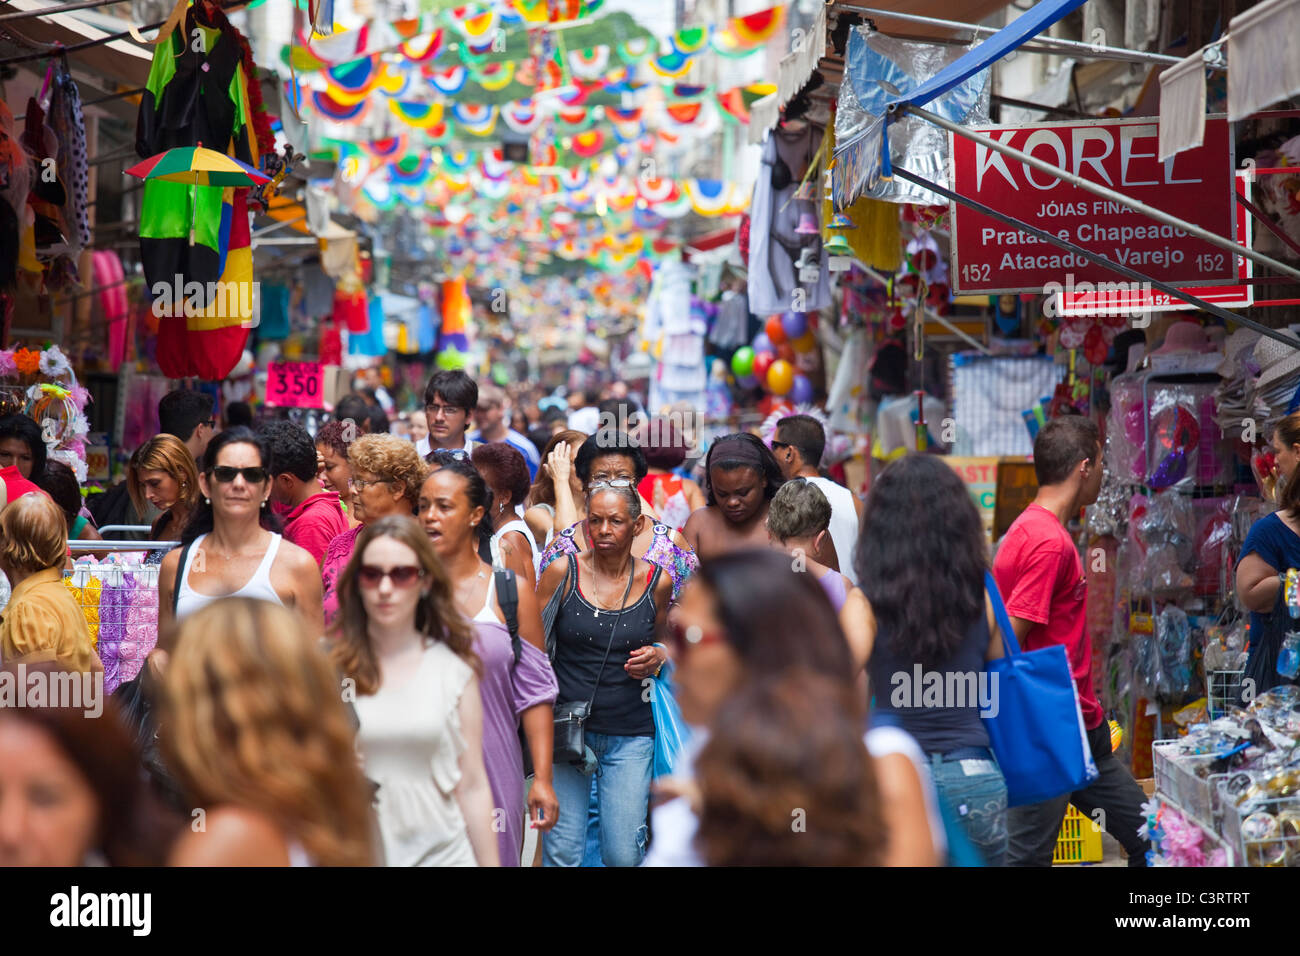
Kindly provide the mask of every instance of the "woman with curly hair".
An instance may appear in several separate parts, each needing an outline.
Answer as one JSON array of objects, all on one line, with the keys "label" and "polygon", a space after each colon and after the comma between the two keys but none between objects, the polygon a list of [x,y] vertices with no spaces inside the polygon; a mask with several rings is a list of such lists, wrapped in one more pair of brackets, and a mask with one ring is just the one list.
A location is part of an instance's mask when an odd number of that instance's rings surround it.
[{"label": "woman with curly hair", "polygon": [[771,450],[756,436],[746,433],[736,433],[717,438],[708,449],[705,466],[706,488],[706,506],[692,513],[683,529],[684,538],[701,562],[737,550],[768,546],[766,520],[770,503],[783,482],[780,468]]},{"label": "woman with curly hair", "polygon": [[375,434],[362,436],[350,445],[348,452],[354,516],[361,524],[338,535],[330,542],[321,565],[325,622],[329,625],[338,609],[337,584],[340,574],[352,556],[355,544],[364,526],[390,515],[414,516],[417,507],[420,488],[428,470],[410,441],[392,435]]},{"label": "woman with curly hair", "polygon": [[369,810],[369,788],[356,761],[352,728],[334,668],[298,615],[265,601],[230,597],[204,607],[181,622],[164,672],[159,737],[166,759],[192,806],[203,810],[203,827],[187,828],[172,850],[173,866],[362,866],[374,863]]},{"label": "woman with curly hair", "polygon": [[393,515],[368,523],[339,582],[340,607],[334,630],[333,661],[346,680],[353,682],[360,725],[357,741],[368,778],[378,784],[378,817],[388,866],[498,866],[499,862],[492,797],[482,749],[484,716],[479,687],[480,662],[473,650],[475,631],[456,607],[453,586],[426,533],[411,517]]},{"label": "woman with curly hair", "polygon": [[721,708],[712,733],[695,764],[700,810],[699,832],[694,843],[706,866],[884,866],[890,839],[876,777],[876,765],[864,742],[857,711],[846,684],[809,671],[795,671],[745,687]]}]

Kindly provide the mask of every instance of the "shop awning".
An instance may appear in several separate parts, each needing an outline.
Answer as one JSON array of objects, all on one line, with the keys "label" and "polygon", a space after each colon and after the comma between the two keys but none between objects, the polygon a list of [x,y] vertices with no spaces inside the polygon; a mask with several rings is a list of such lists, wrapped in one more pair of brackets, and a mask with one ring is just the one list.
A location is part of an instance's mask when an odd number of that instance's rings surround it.
[{"label": "shop awning", "polygon": [[[77,65],[131,87],[142,87],[148,79],[153,53],[152,45],[136,43],[128,37],[77,49],[71,56],[75,58]],[[12,28],[11,32],[43,44],[62,44],[65,48],[113,35],[81,21],[70,14],[51,14],[3,24]],[[44,7],[57,5],[41,0],[4,0],[0,5],[0,13],[38,10]],[[135,21],[123,20],[121,30],[127,30]]]}]

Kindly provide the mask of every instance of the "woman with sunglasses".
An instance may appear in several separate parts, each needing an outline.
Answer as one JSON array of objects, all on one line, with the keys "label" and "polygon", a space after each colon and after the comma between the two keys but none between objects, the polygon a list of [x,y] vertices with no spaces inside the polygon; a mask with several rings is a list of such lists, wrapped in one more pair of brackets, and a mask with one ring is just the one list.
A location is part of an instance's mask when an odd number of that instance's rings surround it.
[{"label": "woman with sunglasses", "polygon": [[[478,553],[479,528],[485,521],[493,498],[484,479],[467,460],[449,460],[426,478],[419,499],[419,519],[451,582],[457,611],[474,627],[473,650],[483,664],[480,686],[483,709],[483,751],[495,804],[506,811],[497,832],[502,866],[519,866],[524,834],[522,822],[526,804],[531,826],[544,832],[554,826],[559,811],[552,783],[553,706],[557,691],[556,678],[544,650],[541,619],[535,594],[516,577],[519,655],[516,661],[513,642],[498,597],[493,569]],[[525,782],[518,729],[522,723],[536,775],[525,804]]]},{"label": "woman with sunglasses", "polygon": [[361,523],[331,539],[320,567],[323,590],[324,619],[328,625],[339,608],[336,589],[339,576],[351,557],[357,540],[365,526],[385,517],[397,515],[410,517],[414,515],[420,487],[428,470],[410,441],[389,434],[373,434],[360,437],[350,445],[348,452],[353,507],[352,514]]},{"label": "woman with sunglasses", "polygon": [[[812,574],[792,571],[790,557],[765,548],[720,555],[705,563],[684,590],[668,631],[676,669],[673,680],[684,719],[694,732],[679,756],[670,782],[661,782],[660,790],[677,796],[654,809],[653,821],[654,840],[646,866],[702,866],[696,845],[698,789],[694,781],[694,761],[709,742],[709,730],[733,695],[760,682],[799,672],[829,678],[845,695],[852,695],[853,665],[850,650],[826,593]],[[893,727],[870,730],[864,740],[873,757],[889,839],[884,865],[909,866],[934,865],[946,844],[924,758],[913,740]],[[850,716],[862,722],[866,700],[851,697],[863,711]]]},{"label": "woman with sunglasses", "polygon": [[376,809],[388,866],[497,866],[500,854],[492,826],[496,817],[483,755],[483,710],[479,688],[480,661],[473,650],[474,631],[456,608],[452,584],[427,535],[411,516],[391,515],[367,523],[339,582],[339,612],[334,623],[332,657],[340,673],[354,684],[359,727],[357,742],[367,777],[378,785]]},{"label": "woman with sunglasses", "polygon": [[756,436],[746,433],[736,433],[715,439],[706,456],[706,507],[694,512],[683,529],[684,538],[703,562],[732,551],[767,546],[766,519],[770,503],[783,482],[779,466],[771,450]]},{"label": "woman with sunglasses", "polygon": [[[637,499],[639,511],[646,519],[640,526],[632,545],[632,552],[666,571],[672,581],[674,599],[687,579],[699,566],[699,561],[682,536],[666,525],[657,521],[655,512],[636,490],[638,483],[647,475],[648,465],[636,439],[623,433],[610,434],[602,432],[584,442],[572,464],[587,496],[599,489],[627,490]],[[568,481],[569,462],[562,456],[553,455],[550,463],[556,479],[556,524],[569,522],[544,551],[539,562],[543,571],[561,555],[580,553],[590,548],[592,539],[582,512],[575,506]]]},{"label": "woman with sunglasses", "polygon": [[590,703],[584,730],[587,755],[584,764],[556,764],[554,772],[560,819],[544,840],[543,855],[545,866],[577,866],[583,864],[593,789],[599,856],[605,866],[635,866],[641,862],[646,842],[646,818],[654,750],[654,724],[646,688],[667,658],[666,650],[653,642],[665,619],[673,584],[660,566],[633,556],[633,543],[647,522],[633,487],[599,487],[587,498],[587,530],[593,547],[555,563],[542,574],[537,599],[546,607],[555,649],[553,664],[559,686],[558,701]]},{"label": "woman with sunglasses", "polygon": [[311,634],[322,634],[320,577],[316,562],[306,550],[282,539],[268,504],[271,486],[267,465],[271,457],[265,441],[247,428],[239,427],[219,433],[208,444],[198,478],[202,497],[181,537],[183,548],[165,555],[159,577],[159,634],[165,633],[173,620],[173,600],[178,620],[225,596],[254,597],[297,610]]}]

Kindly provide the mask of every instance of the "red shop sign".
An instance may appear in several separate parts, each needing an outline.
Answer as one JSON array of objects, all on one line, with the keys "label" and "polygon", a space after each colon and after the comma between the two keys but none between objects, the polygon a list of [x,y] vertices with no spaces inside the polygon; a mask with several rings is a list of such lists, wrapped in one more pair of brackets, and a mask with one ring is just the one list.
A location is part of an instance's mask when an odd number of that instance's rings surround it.
[{"label": "red shop sign", "polygon": [[[1161,281],[1183,286],[1226,283],[1236,278],[1237,266],[1233,254],[1110,200],[1106,200],[962,136],[949,135],[953,191]],[[1156,159],[1158,124],[1146,117],[975,129],[1000,142],[1222,236],[1234,236],[1233,149],[1227,118],[1207,117],[1203,145],[1161,162]],[[1043,292],[1049,283],[1134,281],[1046,241],[953,202],[953,292],[960,294]]]},{"label": "red shop sign", "polygon": [[[1060,291],[1052,290],[1045,308],[1046,315],[1081,316],[1146,313],[1195,309],[1199,307],[1144,284],[1146,288],[1134,288],[1135,283],[1101,283],[1100,286],[1121,285],[1121,289],[1097,288],[1098,284],[1088,284],[1083,288],[1061,285]],[[1220,286],[1199,286],[1185,290],[1203,301],[1227,309],[1247,308],[1254,303],[1254,286],[1248,283]],[[1251,217],[1243,205],[1236,204],[1236,242],[1244,248],[1253,248]],[[1238,189],[1248,200],[1252,198],[1251,177],[1248,171],[1239,170],[1235,173]],[[1241,255],[1236,257],[1239,279],[1250,279],[1253,275],[1253,261]]]},{"label": "red shop sign", "polygon": [[266,392],[266,405],[273,407],[323,408],[322,368],[320,362],[271,362],[268,368]]}]

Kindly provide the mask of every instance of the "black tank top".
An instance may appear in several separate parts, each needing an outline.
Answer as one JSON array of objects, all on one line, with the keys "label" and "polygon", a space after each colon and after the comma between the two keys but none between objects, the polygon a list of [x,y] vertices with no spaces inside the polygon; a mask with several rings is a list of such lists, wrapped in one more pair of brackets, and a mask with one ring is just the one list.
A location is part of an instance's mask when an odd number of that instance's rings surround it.
[{"label": "black tank top", "polygon": [[[593,684],[599,671],[600,681],[586,729],[594,733],[618,736],[654,735],[654,724],[648,697],[644,698],[643,681],[630,678],[623,669],[632,651],[654,642],[656,617],[654,595],[662,570],[655,565],[650,583],[642,597],[622,611],[598,609],[583,597],[579,584],[577,561],[569,556],[573,570],[571,589],[559,608],[555,621],[556,655],[553,667],[559,687],[558,701],[585,701],[591,697]],[[603,672],[599,669],[617,616],[617,628]]]},{"label": "black tank top", "polygon": [[984,674],[990,634],[985,616],[982,612],[949,659],[932,668],[923,668],[913,655],[899,652],[892,635],[880,629],[867,667],[876,711],[895,715],[899,725],[912,736],[927,754],[945,754],[961,748],[989,746],[989,738],[980,715],[982,702],[991,712],[996,705],[996,689]]}]

